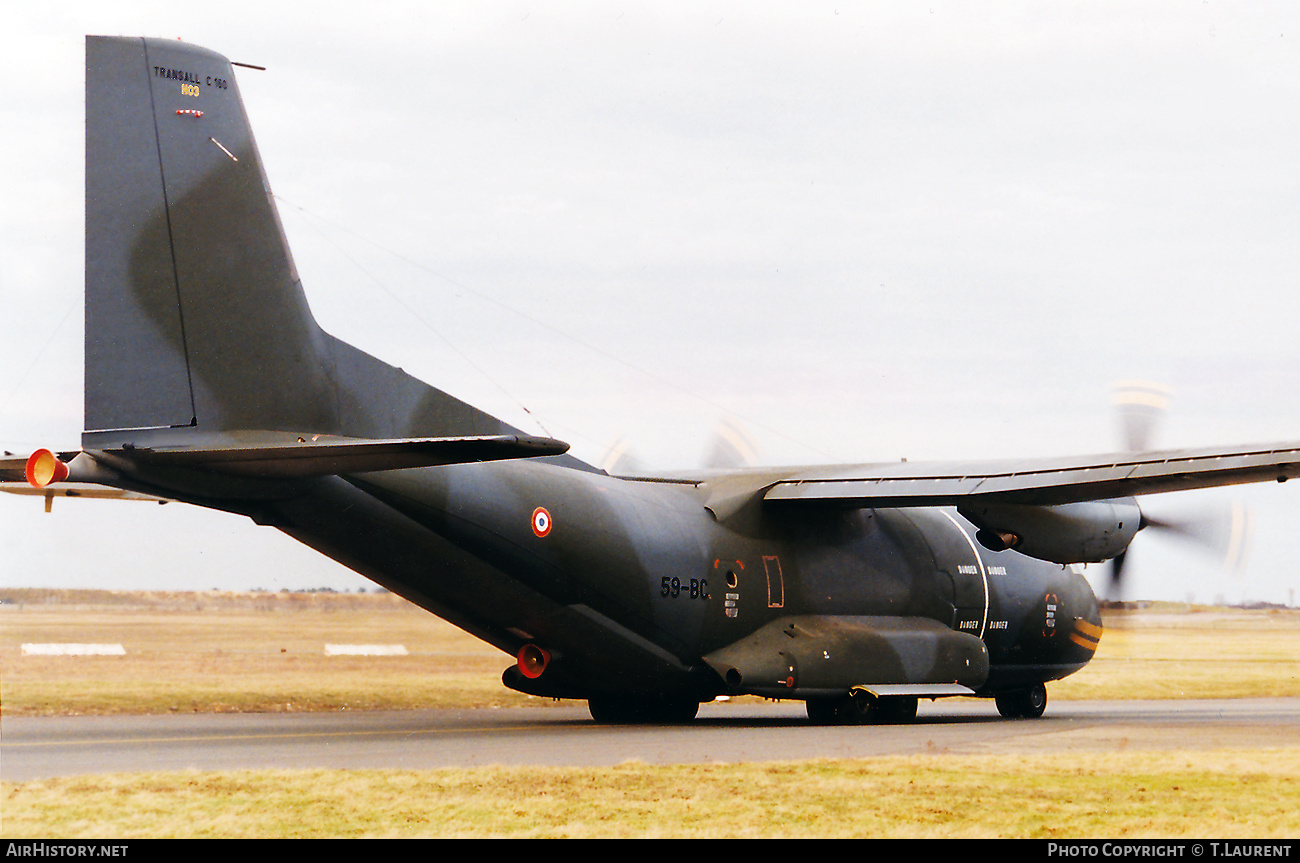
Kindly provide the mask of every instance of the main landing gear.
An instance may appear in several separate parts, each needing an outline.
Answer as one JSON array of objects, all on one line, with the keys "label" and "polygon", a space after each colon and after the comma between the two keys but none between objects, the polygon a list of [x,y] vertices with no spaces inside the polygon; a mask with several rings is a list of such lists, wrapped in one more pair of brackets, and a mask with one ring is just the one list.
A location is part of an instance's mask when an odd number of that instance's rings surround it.
[{"label": "main landing gear", "polygon": [[1000,715],[1006,718],[1038,718],[1043,715],[1047,701],[1047,695],[1045,687],[1042,683],[1038,683],[1025,690],[1005,693],[995,696],[995,702]]},{"label": "main landing gear", "polygon": [[[864,690],[856,690],[836,698],[809,699],[805,704],[810,723],[816,725],[900,724],[916,719],[918,698],[897,696],[877,697]],[[995,702],[1000,715],[1006,718],[1034,719],[1043,716],[1047,701],[1046,688],[1041,682],[1024,689],[995,695]]]},{"label": "main landing gear", "polygon": [[690,698],[607,694],[593,696],[588,699],[590,714],[596,722],[604,724],[682,724],[694,721],[700,705],[698,699]]},{"label": "main landing gear", "polygon": [[909,722],[916,717],[918,704],[917,697],[898,696],[878,697],[864,690],[854,690],[846,695],[836,698],[810,699],[805,703],[810,722],[815,725],[838,725],[897,724]]}]

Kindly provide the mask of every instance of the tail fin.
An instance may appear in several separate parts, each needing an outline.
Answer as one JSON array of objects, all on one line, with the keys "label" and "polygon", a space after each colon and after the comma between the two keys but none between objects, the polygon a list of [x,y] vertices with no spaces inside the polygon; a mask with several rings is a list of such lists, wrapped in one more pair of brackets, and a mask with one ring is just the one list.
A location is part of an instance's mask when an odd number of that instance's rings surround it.
[{"label": "tail fin", "polygon": [[85,442],[88,447],[163,439],[180,442],[193,434],[253,430],[379,438],[443,435],[506,434],[515,429],[325,334],[312,317],[283,233],[229,61],[208,50],[175,41],[88,36],[86,77],[86,351]]}]

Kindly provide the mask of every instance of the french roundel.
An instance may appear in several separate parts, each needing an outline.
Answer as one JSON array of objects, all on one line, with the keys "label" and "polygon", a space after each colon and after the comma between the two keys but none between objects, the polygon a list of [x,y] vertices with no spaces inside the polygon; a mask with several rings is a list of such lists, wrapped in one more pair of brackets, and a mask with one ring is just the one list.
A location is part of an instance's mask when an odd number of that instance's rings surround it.
[{"label": "french roundel", "polygon": [[547,509],[543,507],[537,507],[532,514],[532,529],[536,536],[540,537],[544,537],[548,535],[552,526],[552,521],[551,516]]}]

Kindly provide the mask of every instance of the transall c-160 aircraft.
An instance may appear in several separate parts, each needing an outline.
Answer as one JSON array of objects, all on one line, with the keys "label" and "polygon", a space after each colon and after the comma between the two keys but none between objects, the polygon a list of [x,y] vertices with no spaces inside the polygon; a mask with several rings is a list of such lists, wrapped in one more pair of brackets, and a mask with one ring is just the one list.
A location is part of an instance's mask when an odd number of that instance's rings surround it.
[{"label": "transall c-160 aircraft", "polygon": [[271,525],[515,657],[502,676],[505,686],[539,696],[586,700],[600,722],[684,722],[694,718],[700,704],[729,693],[802,700],[812,723],[907,721],[921,699],[960,695],[992,698],[1004,717],[1037,717],[1046,707],[1046,683],[1078,671],[1092,658],[1103,632],[1097,602],[1087,581],[1070,565],[1119,557],[1146,523],[1137,495],[1248,482],[1280,481],[1300,475],[1300,444],[976,464],[891,463],[789,469],[757,468],[646,478],[616,477],[567,455],[567,443],[524,433],[321,331],[312,315],[287,246],[228,59],[177,41],[89,36],[86,75],[85,423],[81,450],[0,460],[0,478],[35,493],[146,496],[223,510]]}]

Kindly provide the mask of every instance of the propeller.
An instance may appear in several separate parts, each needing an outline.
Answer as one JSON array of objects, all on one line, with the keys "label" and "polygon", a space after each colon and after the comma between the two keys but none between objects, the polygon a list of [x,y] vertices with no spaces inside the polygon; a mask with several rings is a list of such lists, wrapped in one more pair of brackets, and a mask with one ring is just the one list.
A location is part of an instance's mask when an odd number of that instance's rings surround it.
[{"label": "propeller", "polygon": [[644,464],[632,453],[629,442],[624,438],[618,437],[609,445],[598,466],[612,476],[638,476],[643,474],[645,469]]},{"label": "propeller", "polygon": [[[1253,512],[1244,504],[1234,503],[1225,508],[1207,509],[1175,517],[1157,517],[1143,510],[1139,531],[1148,529],[1180,538],[1214,554],[1230,569],[1240,569],[1244,562],[1252,534]],[[1113,400],[1125,451],[1142,452],[1151,450],[1151,440],[1169,404],[1170,390],[1157,382],[1126,381],[1115,384]],[[1127,550],[1111,560],[1108,597],[1113,600],[1120,600]]]},{"label": "propeller", "polygon": [[738,424],[724,418],[714,430],[713,438],[704,456],[702,466],[708,469],[733,469],[753,466],[757,461],[757,447],[752,438]]},{"label": "propeller", "polygon": [[[757,446],[749,434],[734,422],[724,419],[718,423],[700,461],[700,467],[709,470],[726,470],[754,466],[757,462]],[[626,439],[619,437],[610,444],[599,464],[602,469],[613,476],[646,476],[647,468],[634,452]]]},{"label": "propeller", "polygon": [[[1176,517],[1156,517],[1143,512],[1139,531],[1149,529],[1181,539],[1211,553],[1229,570],[1239,571],[1245,563],[1253,533],[1253,509],[1239,502],[1234,502],[1226,507],[1207,509]],[[1110,599],[1117,600],[1121,598],[1122,581],[1127,551],[1112,559],[1110,566],[1110,587],[1108,594]]]},{"label": "propeller", "polygon": [[1112,403],[1115,408],[1124,450],[1130,452],[1150,451],[1152,438],[1159,422],[1167,411],[1170,399],[1169,388],[1157,383],[1141,381],[1123,381],[1115,383]]}]

